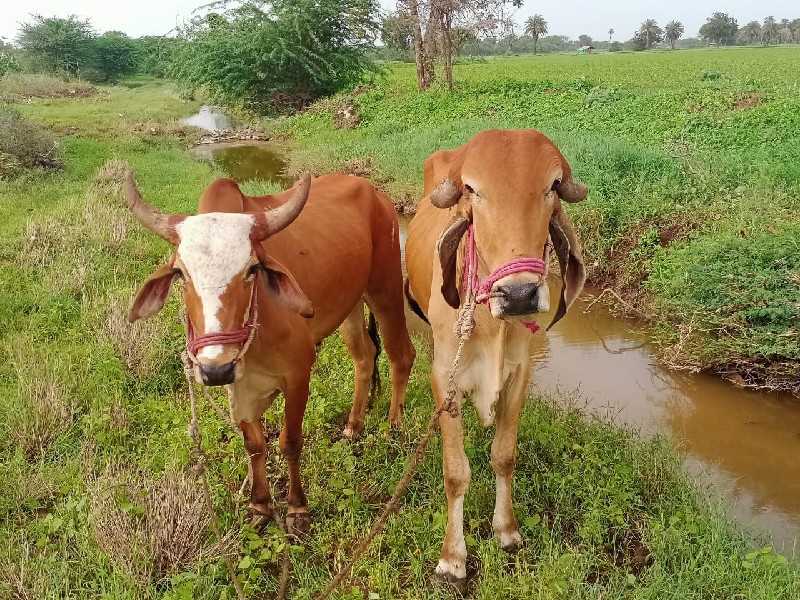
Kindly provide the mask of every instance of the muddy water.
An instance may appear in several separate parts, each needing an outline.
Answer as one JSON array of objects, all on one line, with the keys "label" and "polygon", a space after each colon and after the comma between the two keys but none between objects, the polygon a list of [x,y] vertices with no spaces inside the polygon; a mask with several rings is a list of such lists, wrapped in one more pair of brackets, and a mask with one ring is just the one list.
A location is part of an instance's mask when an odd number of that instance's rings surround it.
[{"label": "muddy water", "polygon": [[231,177],[239,181],[255,180],[276,183],[289,188],[294,182],[284,175],[287,164],[279,147],[270,142],[255,142],[249,141],[199,145],[191,149],[193,153],[218,165]]},{"label": "muddy water", "polygon": [[[548,334],[536,334],[531,344],[531,392],[572,397],[588,411],[593,411],[639,428],[645,433],[665,433],[677,440],[684,456],[686,469],[706,485],[711,498],[722,495],[730,513],[756,534],[770,538],[776,547],[790,553],[800,530],[800,401],[790,396],[742,390],[712,375],[672,372],[657,364],[642,328],[632,321],[616,317],[599,302],[585,314],[594,290],[587,290],[570,311]],[[408,310],[408,319],[413,332],[430,340],[430,329]],[[543,316],[539,321],[543,326],[550,322],[551,315]],[[559,290],[560,281],[552,281],[551,290]]]},{"label": "muddy water", "polygon": [[[645,433],[666,433],[679,442],[687,470],[707,487],[710,498],[723,498],[730,513],[754,532],[770,539],[777,548],[791,554],[800,530],[800,401],[789,396],[743,390],[711,375],[692,375],[669,371],[655,363],[643,329],[634,322],[614,316],[599,303],[585,313],[592,295],[590,289],[549,334],[538,333],[532,342],[532,393],[568,395],[585,404],[588,411],[595,411],[639,428]],[[210,150],[210,159],[216,161],[235,179],[270,179],[278,171],[247,166],[264,161],[260,144],[229,144]],[[409,310],[408,321],[413,333],[430,340],[430,329]],[[402,220],[401,238],[404,246],[407,220]],[[540,324],[549,324],[549,316],[542,316]],[[559,290],[559,282],[553,282],[550,289]]]}]

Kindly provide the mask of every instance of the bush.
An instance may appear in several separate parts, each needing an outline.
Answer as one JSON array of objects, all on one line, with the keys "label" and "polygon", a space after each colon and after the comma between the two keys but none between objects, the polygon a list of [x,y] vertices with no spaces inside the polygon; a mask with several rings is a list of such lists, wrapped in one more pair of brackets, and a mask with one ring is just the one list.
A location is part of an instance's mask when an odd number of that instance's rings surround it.
[{"label": "bush", "polygon": [[192,90],[205,87],[219,100],[257,103],[268,101],[277,94],[298,96],[309,100],[331,94],[357,84],[367,72],[376,69],[366,54],[377,31],[377,2],[373,0],[278,0],[268,3],[254,0],[221,14],[213,13],[196,22],[187,33],[189,43],[184,46],[176,62],[175,74],[181,83]]},{"label": "bush", "polygon": [[98,81],[113,82],[126,75],[133,74],[137,69],[138,64],[139,50],[136,42],[120,31],[109,31],[94,39],[92,43],[94,57],[92,62],[95,70],[94,76]]},{"label": "bush", "polygon": [[57,168],[61,166],[54,154],[56,143],[48,134],[38,127],[26,121],[17,113],[8,107],[0,107],[0,179],[14,176],[24,167],[43,166],[41,167]]},{"label": "bush", "polygon": [[609,44],[608,51],[611,52],[618,52],[623,50],[623,45],[622,43],[618,41],[614,41]]},{"label": "bush", "polygon": [[66,19],[53,17],[47,19],[41,15],[32,15],[32,22],[22,24],[19,39],[20,46],[31,55],[39,68],[51,72],[60,72],[76,75],[89,66],[93,57],[92,41],[94,36],[94,31],[89,20],[81,20],[73,14]]}]

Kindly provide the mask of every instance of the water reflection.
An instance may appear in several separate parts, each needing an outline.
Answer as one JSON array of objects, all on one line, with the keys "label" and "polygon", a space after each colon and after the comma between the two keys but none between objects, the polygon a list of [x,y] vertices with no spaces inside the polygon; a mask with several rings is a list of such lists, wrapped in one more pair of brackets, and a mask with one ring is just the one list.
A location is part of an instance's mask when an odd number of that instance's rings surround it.
[{"label": "water reflection", "polygon": [[197,114],[188,117],[181,120],[181,124],[195,126],[206,130],[210,132],[217,132],[234,128],[235,124],[231,117],[220,109],[212,106],[202,106]]},{"label": "water reflection", "polygon": [[[732,514],[754,530],[770,536],[775,546],[790,553],[800,530],[800,416],[800,402],[791,396],[739,389],[715,376],[670,371],[655,363],[647,339],[635,322],[616,317],[600,304],[594,305],[588,314],[583,312],[589,304],[589,297],[578,300],[566,317],[548,333],[534,336],[531,343],[532,361],[531,392],[580,395],[589,408],[640,428],[645,433],[666,432],[681,444],[687,470],[704,482],[711,483],[715,494],[723,493]],[[430,330],[415,315],[408,313],[410,329],[430,340]],[[550,322],[550,315],[537,319],[542,326]],[[553,281],[550,290],[558,290],[561,282]]]},{"label": "water reflection", "polygon": [[256,180],[276,183],[288,188],[292,185],[293,181],[284,175],[287,164],[279,147],[269,142],[259,142],[247,141],[241,142],[198,145],[191,149],[193,153],[218,165],[231,177],[239,181]]}]

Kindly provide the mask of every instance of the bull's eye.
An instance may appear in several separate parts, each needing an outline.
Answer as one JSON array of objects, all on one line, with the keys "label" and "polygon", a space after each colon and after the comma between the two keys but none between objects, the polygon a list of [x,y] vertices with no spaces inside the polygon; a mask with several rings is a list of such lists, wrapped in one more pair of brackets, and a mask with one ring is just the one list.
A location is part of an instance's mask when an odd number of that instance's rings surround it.
[{"label": "bull's eye", "polygon": [[246,274],[246,278],[249,279],[253,278],[256,274],[261,268],[261,267],[260,263],[255,263],[249,267]]},{"label": "bull's eye", "polygon": [[466,184],[465,183],[464,187],[467,193],[472,194],[474,193],[474,190],[470,185]]},{"label": "bull's eye", "polygon": [[180,268],[176,268],[173,270],[173,274],[176,279],[181,282],[185,281],[185,276]]},{"label": "bull's eye", "polygon": [[553,192],[557,192],[557,188],[560,184],[562,182],[558,179],[555,179],[551,187],[550,191]]}]

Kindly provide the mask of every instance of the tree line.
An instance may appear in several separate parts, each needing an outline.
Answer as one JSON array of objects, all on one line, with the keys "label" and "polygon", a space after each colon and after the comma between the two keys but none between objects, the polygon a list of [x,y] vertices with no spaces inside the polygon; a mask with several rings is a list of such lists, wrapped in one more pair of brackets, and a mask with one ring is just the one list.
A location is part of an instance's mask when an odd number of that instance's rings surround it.
[{"label": "tree line", "polygon": [[22,69],[78,76],[98,82],[112,82],[136,72],[173,78],[188,91],[203,89],[215,100],[248,104],[257,108],[298,108],[322,96],[355,86],[380,70],[380,59],[413,60],[420,91],[440,80],[448,89],[453,87],[453,62],[460,54],[479,55],[563,52],[588,46],[613,52],[647,50],[663,44],[671,49],[704,45],[767,44],[800,43],[800,19],[777,19],[771,16],[739,26],[736,19],[723,12],[714,12],[700,29],[698,38],[684,38],[685,27],[675,19],[661,27],[654,19],[646,19],[626,42],[613,41],[614,29],[608,29],[608,40],[594,40],[586,34],[575,39],[550,33],[545,15],[535,14],[519,25],[514,18],[523,0],[398,0],[396,10],[382,18],[377,0],[219,0],[166,36],[149,36],[133,39],[118,30],[98,34],[88,19],[34,16],[22,26],[14,48],[0,46],[0,75],[9,70]]}]

